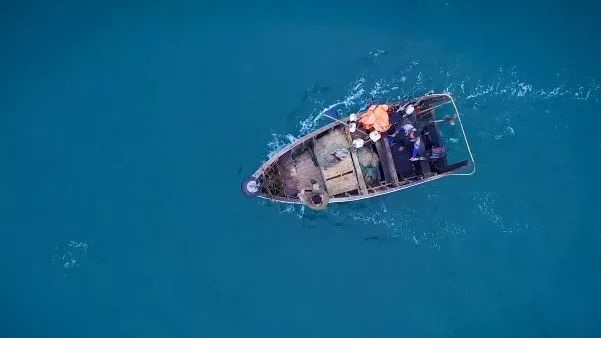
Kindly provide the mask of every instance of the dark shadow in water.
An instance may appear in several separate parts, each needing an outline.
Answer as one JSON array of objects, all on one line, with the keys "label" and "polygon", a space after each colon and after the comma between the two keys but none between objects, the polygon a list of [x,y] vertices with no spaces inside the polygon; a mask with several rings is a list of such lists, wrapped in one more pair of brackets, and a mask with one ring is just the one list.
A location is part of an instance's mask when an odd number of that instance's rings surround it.
[{"label": "dark shadow in water", "polygon": [[319,99],[319,96],[324,95],[329,92],[329,87],[318,83],[314,85],[310,88],[304,92],[303,96],[300,101],[296,108],[293,109],[286,117],[286,122],[290,122],[303,117],[306,117],[307,113],[311,113],[305,111],[309,106],[314,106],[314,102],[311,102],[311,100]]},{"label": "dark shadow in water", "polygon": [[92,251],[88,251],[88,254],[87,254],[89,258],[103,263],[107,263],[108,261],[109,260],[103,257],[98,255]]},{"label": "dark shadow in water", "polygon": [[303,228],[312,229],[317,227],[317,226],[314,221],[310,220],[305,220],[304,216],[303,219],[301,221],[301,225]]}]

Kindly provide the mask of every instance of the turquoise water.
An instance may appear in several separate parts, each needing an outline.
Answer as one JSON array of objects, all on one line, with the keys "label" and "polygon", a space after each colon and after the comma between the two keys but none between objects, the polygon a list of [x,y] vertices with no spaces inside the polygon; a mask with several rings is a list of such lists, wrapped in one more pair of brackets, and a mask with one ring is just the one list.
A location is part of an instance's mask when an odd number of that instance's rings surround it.
[{"label": "turquoise water", "polygon": [[[599,179],[601,74],[598,5],[554,0],[539,6],[523,2],[440,1],[362,2],[340,4],[274,2],[258,4],[172,2],[0,3],[0,148],[4,159],[0,171],[0,337],[597,337],[601,329],[601,224],[598,220]],[[421,95],[431,89],[454,93],[478,164],[476,176],[448,178],[407,191],[357,203],[333,206],[323,213],[243,198],[239,185],[272,152],[327,121],[318,116],[329,106],[346,115],[367,103]],[[458,152],[464,151],[455,134],[444,134],[446,141]]]}]

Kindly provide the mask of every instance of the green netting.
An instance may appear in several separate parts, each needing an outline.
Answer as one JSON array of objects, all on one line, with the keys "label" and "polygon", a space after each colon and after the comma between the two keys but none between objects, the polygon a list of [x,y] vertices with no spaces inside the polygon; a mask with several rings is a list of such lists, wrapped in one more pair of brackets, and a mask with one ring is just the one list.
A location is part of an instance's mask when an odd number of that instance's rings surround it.
[{"label": "green netting", "polygon": [[367,185],[372,185],[379,184],[380,179],[379,162],[379,158],[377,154],[368,146],[357,149],[357,156],[365,181]]},{"label": "green netting", "polygon": [[350,145],[343,131],[339,130],[333,130],[318,139],[315,140],[314,145],[314,153],[319,166],[324,167],[329,167],[338,163],[340,159],[335,155],[340,154],[345,152],[340,150],[348,150]]}]

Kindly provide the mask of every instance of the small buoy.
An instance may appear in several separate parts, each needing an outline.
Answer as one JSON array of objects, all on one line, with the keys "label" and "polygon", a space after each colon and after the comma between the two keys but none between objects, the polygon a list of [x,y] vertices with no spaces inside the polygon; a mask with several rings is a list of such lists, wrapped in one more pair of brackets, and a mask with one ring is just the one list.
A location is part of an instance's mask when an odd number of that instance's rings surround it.
[{"label": "small buoy", "polygon": [[357,120],[357,115],[355,113],[351,113],[353,114],[350,114],[349,119],[349,121],[354,122]]},{"label": "small buoy", "polygon": [[242,193],[248,197],[254,197],[258,195],[260,191],[260,187],[258,182],[253,178],[249,178],[242,183]]},{"label": "small buoy", "polygon": [[412,104],[410,104],[406,107],[405,112],[406,115],[411,115],[414,111],[415,108],[414,107]]}]

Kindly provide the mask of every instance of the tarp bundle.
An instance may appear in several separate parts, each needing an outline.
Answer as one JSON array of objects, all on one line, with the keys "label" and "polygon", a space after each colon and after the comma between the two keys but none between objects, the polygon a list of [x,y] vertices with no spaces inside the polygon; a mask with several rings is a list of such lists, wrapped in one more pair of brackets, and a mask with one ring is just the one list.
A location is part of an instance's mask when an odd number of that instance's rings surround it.
[{"label": "tarp bundle", "polygon": [[386,105],[371,105],[367,111],[362,114],[358,121],[363,124],[364,128],[368,130],[374,129],[379,132],[384,132],[388,130],[391,126],[388,112],[390,106]]}]

